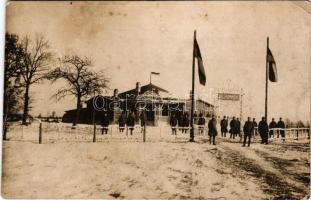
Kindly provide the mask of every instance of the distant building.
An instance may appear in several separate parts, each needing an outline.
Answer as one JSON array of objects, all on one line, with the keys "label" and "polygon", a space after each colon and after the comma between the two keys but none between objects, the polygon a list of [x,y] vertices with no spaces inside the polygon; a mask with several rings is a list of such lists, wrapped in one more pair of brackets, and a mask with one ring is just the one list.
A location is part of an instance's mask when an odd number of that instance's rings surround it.
[{"label": "distant building", "polygon": [[[78,123],[88,124],[92,124],[94,119],[96,123],[100,123],[104,113],[107,112],[110,119],[111,123],[117,123],[120,115],[123,111],[127,115],[131,112],[133,112],[138,123],[141,110],[145,110],[147,118],[147,125],[157,126],[159,121],[168,121],[171,114],[174,113],[179,117],[183,112],[188,112],[190,116],[191,100],[189,99],[179,99],[170,97],[168,91],[150,83],[141,87],[138,81],[135,88],[118,94],[118,89],[114,90],[114,96],[98,96],[91,98],[85,102],[86,106],[85,108],[81,107]],[[205,116],[210,117],[214,112],[214,106],[202,100],[196,100],[195,105],[197,116],[200,112]],[[76,115],[76,109],[72,110],[67,110],[63,116],[62,121],[68,123],[73,123]],[[95,119],[93,117],[95,112]]]}]

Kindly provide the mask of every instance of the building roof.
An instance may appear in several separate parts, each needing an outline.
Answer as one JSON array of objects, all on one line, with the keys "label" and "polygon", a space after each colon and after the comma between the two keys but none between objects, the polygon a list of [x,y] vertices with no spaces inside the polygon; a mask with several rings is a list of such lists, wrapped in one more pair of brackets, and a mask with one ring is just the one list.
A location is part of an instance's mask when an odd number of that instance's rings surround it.
[{"label": "building roof", "polygon": [[[151,83],[148,84],[140,87],[140,93],[138,94],[142,94],[148,91],[152,91],[152,90],[156,91],[160,91],[163,92],[168,93],[168,91],[155,85]],[[125,97],[127,95],[132,94],[136,94],[136,88],[120,93],[119,94],[120,97]]]}]

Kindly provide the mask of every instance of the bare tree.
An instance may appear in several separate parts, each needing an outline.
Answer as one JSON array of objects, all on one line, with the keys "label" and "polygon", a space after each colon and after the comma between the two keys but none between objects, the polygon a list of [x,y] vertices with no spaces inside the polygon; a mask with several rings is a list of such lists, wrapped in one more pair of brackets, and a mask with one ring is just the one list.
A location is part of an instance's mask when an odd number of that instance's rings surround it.
[{"label": "bare tree", "polygon": [[12,120],[14,116],[17,116],[18,112],[21,107],[19,95],[21,92],[20,79],[21,73],[21,69],[23,65],[23,56],[24,54],[23,49],[20,43],[17,35],[6,33],[5,38],[5,60],[4,65],[5,63],[4,76],[4,93],[3,116],[3,140],[7,140],[6,136],[8,125],[8,120]]},{"label": "bare tree", "polygon": [[50,80],[55,81],[58,79],[64,79],[67,83],[67,87],[59,89],[55,95],[53,95],[57,100],[61,99],[68,95],[72,95],[76,97],[77,101],[76,108],[77,106],[75,121],[74,119],[73,126],[74,126],[78,123],[79,117],[80,112],[82,104],[82,100],[83,100],[91,96],[95,93],[100,94],[103,89],[107,89],[108,79],[104,75],[102,71],[98,72],[93,71],[88,68],[92,66],[92,60],[86,57],[84,59],[77,56],[65,56],[61,61],[61,66],[51,71],[47,77]]},{"label": "bare tree", "polygon": [[29,94],[30,86],[39,82],[44,79],[45,75],[48,71],[48,66],[52,58],[52,53],[50,52],[50,48],[47,40],[41,35],[36,35],[34,42],[32,43],[28,36],[23,39],[23,46],[25,54],[24,57],[24,66],[22,70],[23,85],[25,90],[24,97],[23,121],[23,124],[25,124],[28,117],[29,107]]}]

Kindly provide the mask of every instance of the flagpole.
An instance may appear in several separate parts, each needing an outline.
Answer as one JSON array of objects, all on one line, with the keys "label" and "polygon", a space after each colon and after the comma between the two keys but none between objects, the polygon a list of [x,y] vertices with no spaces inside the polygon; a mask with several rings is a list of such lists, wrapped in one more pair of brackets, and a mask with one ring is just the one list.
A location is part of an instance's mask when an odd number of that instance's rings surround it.
[{"label": "flagpole", "polygon": [[194,32],[193,53],[192,68],[192,82],[191,99],[191,113],[190,124],[191,128],[190,133],[190,142],[194,142],[194,127],[193,122],[194,106],[194,90],[195,86],[194,88],[195,78],[195,46],[194,46],[196,38],[196,29]]},{"label": "flagpole", "polygon": [[268,65],[269,67],[268,62],[268,57],[269,41],[269,37],[267,37],[267,47],[266,52],[267,50],[266,55],[266,80],[265,95],[265,118],[267,122],[268,120],[268,80],[269,70]]}]

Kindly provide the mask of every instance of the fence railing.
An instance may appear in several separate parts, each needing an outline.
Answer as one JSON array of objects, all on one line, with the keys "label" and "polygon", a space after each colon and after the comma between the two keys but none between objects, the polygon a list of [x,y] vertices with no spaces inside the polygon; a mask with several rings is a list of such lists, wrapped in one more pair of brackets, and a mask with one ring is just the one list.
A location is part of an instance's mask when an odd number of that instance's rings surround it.
[{"label": "fence railing", "polygon": [[[93,142],[94,138],[94,125],[79,125],[73,128],[71,124],[57,123],[51,123],[43,122],[41,123],[36,123],[26,126],[17,124],[10,126],[7,135],[8,140],[25,141],[30,141],[38,143],[42,142],[43,143],[50,142],[48,143],[61,142]],[[113,140],[124,141],[165,141],[188,140],[191,127],[176,127],[177,134],[173,134],[171,127],[167,124],[162,124],[156,127],[148,126],[144,129],[138,124],[133,127],[132,135],[129,127],[125,126],[121,133],[118,125],[109,125],[107,134],[102,134],[102,128],[99,124],[95,126],[95,134],[96,142]],[[269,129],[273,132],[269,133],[269,140],[280,140],[284,139],[289,140],[297,140],[306,138],[310,139],[310,128],[287,128],[283,129],[279,128]],[[207,137],[208,130],[207,126],[198,125],[194,125],[194,132],[196,137],[203,138]],[[253,138],[255,141],[260,139],[260,135],[257,128],[254,131]],[[182,133],[182,129],[186,130],[186,133]],[[220,130],[218,130],[218,136],[220,136]],[[144,134],[144,130],[146,130],[145,136]],[[283,136],[283,132],[284,130],[284,138]],[[241,135],[243,138],[243,133]]]},{"label": "fence railing", "polygon": [[[268,136],[269,136],[269,140],[288,139],[294,139],[296,140],[303,139],[307,138],[310,139],[310,127],[304,128],[306,127],[299,127],[297,128],[275,128],[269,129]],[[254,135],[258,137],[260,136],[257,126],[254,131]]]}]

